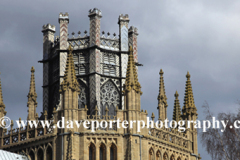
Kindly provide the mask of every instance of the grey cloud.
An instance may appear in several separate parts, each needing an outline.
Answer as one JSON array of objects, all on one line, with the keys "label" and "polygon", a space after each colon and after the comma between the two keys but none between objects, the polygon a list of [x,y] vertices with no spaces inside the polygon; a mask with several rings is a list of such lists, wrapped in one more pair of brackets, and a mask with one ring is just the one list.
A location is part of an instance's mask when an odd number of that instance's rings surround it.
[{"label": "grey cloud", "polygon": [[[101,31],[113,33],[118,33],[118,27],[117,23],[119,14],[129,14],[130,20],[130,26],[133,25],[138,28],[139,32],[138,40],[139,62],[144,64],[144,67],[139,67],[139,79],[142,86],[143,93],[142,98],[142,109],[148,109],[149,116],[153,112],[157,113],[157,99],[159,83],[159,71],[161,67],[165,72],[164,76],[166,93],[168,98],[168,118],[171,119],[172,115],[175,91],[178,90],[180,97],[179,97],[182,107],[185,87],[186,75],[187,71],[190,71],[194,96],[200,119],[204,118],[201,107],[206,99],[213,110],[224,111],[234,110],[239,93],[240,65],[239,61],[240,57],[240,34],[239,30],[240,26],[240,2],[236,1],[227,1],[219,0],[211,1],[205,0],[189,1],[185,0],[179,1],[167,1],[163,0],[157,1],[125,1],[93,1],[89,2],[77,1],[57,1],[53,0],[45,1],[36,1],[32,2],[23,0],[10,3],[9,1],[1,1],[0,10],[1,19],[0,28],[0,68],[2,83],[4,101],[6,105],[7,115],[11,117],[26,117],[27,113],[27,109],[26,105],[30,79],[30,69],[33,65],[36,70],[36,80],[38,99],[38,106],[37,110],[40,115],[42,108],[42,65],[36,62],[42,59],[42,37],[41,28],[43,24],[51,23],[56,26],[56,31],[55,35],[59,35],[58,12],[69,12],[70,19],[69,30],[69,34],[80,31],[89,30],[89,18],[87,17],[89,9],[96,7],[102,10],[103,16],[101,23]],[[199,140],[199,146],[203,159],[210,159],[204,150],[203,151]]]}]

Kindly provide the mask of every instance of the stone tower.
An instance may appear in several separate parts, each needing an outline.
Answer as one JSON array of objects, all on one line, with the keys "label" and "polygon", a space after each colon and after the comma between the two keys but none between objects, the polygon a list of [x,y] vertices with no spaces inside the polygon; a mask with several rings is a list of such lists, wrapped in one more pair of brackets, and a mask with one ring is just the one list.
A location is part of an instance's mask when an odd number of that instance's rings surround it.
[{"label": "stone tower", "polygon": [[100,32],[100,24],[102,16],[102,13],[99,9],[96,8],[89,10],[90,27],[88,35],[86,30],[82,36],[80,30],[76,37],[74,32],[72,37],[68,37],[68,31],[69,17],[68,13],[59,13],[60,37],[56,36],[54,41],[55,26],[48,24],[43,26],[43,59],[42,61],[44,69],[43,99],[44,107],[43,109],[48,111],[48,116],[52,115],[53,108],[58,106],[60,102],[59,85],[62,81],[64,74],[66,63],[67,54],[66,51],[69,45],[73,48],[73,57],[77,79],[80,85],[79,104],[79,108],[83,108],[87,105],[89,114],[93,115],[95,107],[97,106],[99,115],[104,115],[106,107],[109,109],[109,114],[114,116],[117,105],[121,110],[124,106],[124,97],[122,94],[122,87],[125,82],[128,57],[128,45],[130,44],[133,49],[134,61],[137,62],[138,53],[137,52],[137,28],[132,26],[128,28],[129,19],[128,15],[120,15],[118,19],[119,29],[119,38],[114,32],[113,37],[109,35],[111,33]]},{"label": "stone tower", "polygon": [[[95,8],[90,10],[88,16],[90,20],[89,35],[86,30],[84,34],[79,31],[76,36],[73,32],[72,37],[68,37],[69,13],[60,13],[58,18],[60,26],[60,35],[55,37],[55,26],[50,24],[44,25],[42,29],[43,37],[43,60],[39,61],[43,64],[43,115],[39,117],[36,112],[37,102],[37,96],[35,86],[34,67],[31,68],[31,74],[27,105],[28,109],[28,114],[27,121],[39,123],[35,126],[28,125],[13,129],[14,124],[12,120],[9,131],[0,126],[0,149],[28,156],[29,160],[191,160],[202,159],[198,153],[197,142],[197,131],[192,127],[184,132],[180,132],[176,129],[152,127],[148,128],[149,119],[147,110],[143,111],[141,108],[141,97],[142,93],[140,83],[138,79],[138,71],[137,28],[128,26],[129,22],[129,16],[121,14],[118,19],[119,29],[119,38],[114,32],[113,36],[100,30],[100,24],[102,16],[102,12]],[[197,111],[194,101],[189,72],[187,78],[184,103],[181,114],[181,109],[177,91],[175,94],[175,99],[173,117],[174,121],[187,120],[197,120]],[[166,96],[162,70],[160,70],[160,76],[158,100],[158,116],[157,120],[165,120],[167,117],[167,98]],[[5,107],[3,100],[1,84],[0,79],[0,119],[6,115]],[[85,127],[79,123],[85,121],[103,123],[106,125],[96,128],[97,124],[92,126],[87,123]],[[44,122],[42,121],[51,123],[48,127],[39,122]],[[138,130],[137,125],[139,121],[143,128]],[[153,112],[151,117],[154,122],[155,116]]]}]

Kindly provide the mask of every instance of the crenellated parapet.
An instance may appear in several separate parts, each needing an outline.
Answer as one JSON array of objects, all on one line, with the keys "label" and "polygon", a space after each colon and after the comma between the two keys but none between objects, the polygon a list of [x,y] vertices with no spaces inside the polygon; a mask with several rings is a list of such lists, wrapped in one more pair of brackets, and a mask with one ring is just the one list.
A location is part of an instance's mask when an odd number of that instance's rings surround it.
[{"label": "crenellated parapet", "polygon": [[128,28],[128,24],[130,20],[129,17],[129,15],[128,14],[122,15],[124,14],[120,14],[118,20],[118,25],[119,23],[120,27],[124,26],[127,28]]},{"label": "crenellated parapet", "polygon": [[61,23],[63,21],[67,21],[69,24],[69,14],[67,12],[65,13],[60,12],[59,17],[58,21],[59,19],[59,23]]},{"label": "crenellated parapet", "polygon": [[48,23],[48,24],[42,26],[42,32],[51,31],[49,32],[54,32],[55,34],[56,28],[55,26]]},{"label": "crenellated parapet", "polygon": [[153,129],[149,129],[148,136],[148,138],[152,139],[156,141],[158,141],[162,143],[165,143],[169,145],[173,145],[184,150],[189,151],[190,149],[190,144],[189,137],[187,133],[183,133],[178,131],[175,129],[163,129],[151,128]]}]

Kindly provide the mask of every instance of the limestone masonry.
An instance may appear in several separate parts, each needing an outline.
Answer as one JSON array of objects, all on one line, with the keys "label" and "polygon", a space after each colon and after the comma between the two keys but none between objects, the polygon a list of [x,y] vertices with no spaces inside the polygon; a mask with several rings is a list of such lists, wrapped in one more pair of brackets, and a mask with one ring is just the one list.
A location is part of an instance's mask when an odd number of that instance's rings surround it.
[{"label": "limestone masonry", "polygon": [[[83,32],[73,33],[71,37],[68,32],[69,18],[68,13],[59,13],[60,36],[55,36],[55,26],[50,24],[42,26],[43,40],[43,59],[40,61],[43,65],[43,115],[39,116],[36,112],[37,102],[37,95],[35,89],[34,67],[31,68],[31,79],[27,105],[28,109],[28,115],[27,120],[54,120],[50,128],[43,128],[40,123],[36,128],[25,127],[13,129],[13,121],[9,131],[0,127],[0,149],[9,151],[20,154],[26,155],[32,160],[148,160],[197,160],[202,159],[198,153],[197,130],[192,127],[181,134],[177,129],[161,128],[162,129],[155,128],[149,129],[146,127],[137,132],[137,127],[135,123],[132,128],[117,128],[115,122],[112,128],[100,128],[95,132],[81,126],[79,127],[58,129],[57,127],[53,127],[63,116],[66,120],[95,120],[99,121],[104,120],[108,121],[120,119],[129,121],[138,120],[142,120],[146,123],[148,112],[141,110],[141,102],[140,98],[142,94],[141,86],[138,80],[138,52],[137,41],[138,31],[136,27],[128,26],[130,20],[128,15],[120,15],[118,19],[119,29],[119,37],[115,33],[111,36],[109,33],[101,32],[100,27],[102,13],[99,9],[95,8],[90,10],[88,16],[90,20],[89,35],[87,31]],[[175,93],[175,98],[173,119],[177,122],[181,120],[197,120],[197,111],[194,101],[190,77],[188,72],[187,77],[184,104],[182,110],[178,99],[178,92]],[[160,70],[159,96],[156,95],[158,102],[158,115],[157,120],[165,120],[167,117],[167,97],[166,97],[162,70]],[[0,118],[6,116],[5,106],[3,102],[2,89],[0,80]],[[152,113],[150,118],[155,119],[155,115]],[[12,119],[17,119],[17,117],[9,117]]]}]

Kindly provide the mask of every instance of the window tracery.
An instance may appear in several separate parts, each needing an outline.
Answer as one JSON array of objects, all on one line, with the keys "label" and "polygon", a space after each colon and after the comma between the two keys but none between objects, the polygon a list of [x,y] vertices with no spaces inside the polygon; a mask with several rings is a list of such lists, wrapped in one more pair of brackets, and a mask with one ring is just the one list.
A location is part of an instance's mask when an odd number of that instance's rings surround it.
[{"label": "window tracery", "polygon": [[115,85],[114,85],[112,81],[111,82],[110,80],[106,82],[101,88],[100,96],[101,100],[101,111],[102,115],[105,115],[105,111],[106,107],[110,110],[109,111],[108,115],[116,115],[115,110],[116,110],[116,106],[120,103],[120,97],[119,92]]}]

